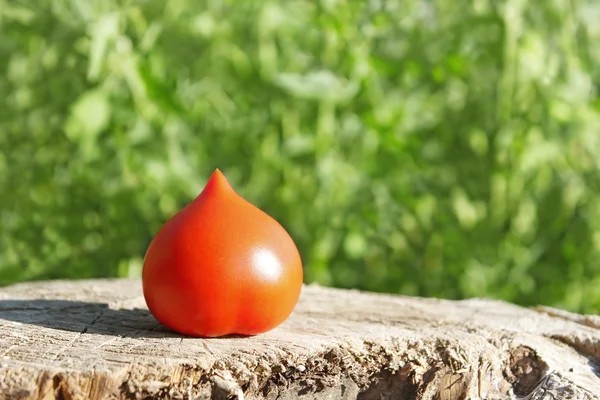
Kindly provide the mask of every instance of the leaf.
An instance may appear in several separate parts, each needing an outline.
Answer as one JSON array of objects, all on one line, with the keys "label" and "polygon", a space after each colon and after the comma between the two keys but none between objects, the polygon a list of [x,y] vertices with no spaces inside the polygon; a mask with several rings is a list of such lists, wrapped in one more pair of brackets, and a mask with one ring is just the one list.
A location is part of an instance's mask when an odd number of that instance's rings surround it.
[{"label": "leaf", "polygon": [[104,63],[110,42],[116,39],[119,33],[119,15],[116,13],[111,13],[100,16],[98,19],[92,26],[90,31],[91,41],[89,59],[89,64],[87,74],[88,79],[93,80],[97,80],[101,74]]},{"label": "leaf", "polygon": [[275,84],[282,88],[292,96],[305,99],[318,100],[329,100],[337,102],[347,101],[353,98],[358,92],[358,84],[344,79],[337,76],[330,71],[323,70],[309,73],[304,75],[291,73],[282,73],[277,75],[275,79]]}]

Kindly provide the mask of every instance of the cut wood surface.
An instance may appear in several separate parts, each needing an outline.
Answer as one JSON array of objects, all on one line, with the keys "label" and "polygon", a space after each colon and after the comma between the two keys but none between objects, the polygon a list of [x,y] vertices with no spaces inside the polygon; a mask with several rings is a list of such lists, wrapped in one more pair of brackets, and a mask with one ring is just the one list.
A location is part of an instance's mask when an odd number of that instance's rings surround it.
[{"label": "cut wood surface", "polygon": [[597,363],[600,359],[600,317],[573,314],[550,308],[528,309],[497,301],[481,300],[450,301],[366,293],[305,285],[297,309],[284,324],[271,332],[253,337],[232,337],[213,339],[189,338],[170,332],[156,322],[145,306],[140,280],[92,280],[88,281],[57,281],[19,284],[0,289],[0,398],[5,399],[290,399],[427,399],[435,400],[476,399],[600,399],[600,381]]}]

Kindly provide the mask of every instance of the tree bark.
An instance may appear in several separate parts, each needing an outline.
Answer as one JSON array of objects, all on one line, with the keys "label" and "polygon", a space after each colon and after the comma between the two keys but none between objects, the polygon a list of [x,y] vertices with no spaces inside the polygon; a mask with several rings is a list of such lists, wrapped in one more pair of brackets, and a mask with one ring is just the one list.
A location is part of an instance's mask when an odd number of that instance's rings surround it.
[{"label": "tree bark", "polygon": [[159,324],[146,309],[139,280],[90,280],[25,283],[0,289],[0,399],[282,399],[416,399],[439,400],[470,399],[592,399],[600,397],[600,376],[597,367],[600,357],[600,317],[579,315],[544,307],[528,309],[498,301],[476,299],[453,301],[377,294],[305,285],[297,309],[283,325],[268,333],[252,337],[231,337],[212,339],[191,338],[172,333]]}]

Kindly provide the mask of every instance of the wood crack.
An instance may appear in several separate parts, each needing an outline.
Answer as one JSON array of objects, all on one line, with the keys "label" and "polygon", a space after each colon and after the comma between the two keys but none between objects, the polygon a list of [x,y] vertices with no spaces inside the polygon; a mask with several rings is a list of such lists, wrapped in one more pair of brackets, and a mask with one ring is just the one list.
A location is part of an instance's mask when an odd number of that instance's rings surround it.
[{"label": "wood crack", "polygon": [[533,308],[533,310],[539,313],[547,315],[555,318],[559,318],[563,320],[572,322],[591,328],[600,330],[600,316],[592,315],[581,315],[572,313],[567,311],[545,306],[538,306]]},{"label": "wood crack", "polygon": [[590,362],[593,366],[596,374],[600,377],[600,345],[597,340],[586,337],[582,338],[575,336],[556,334],[552,334],[547,336],[550,339],[554,340],[571,348],[584,357],[590,360]]},{"label": "wood crack", "polygon": [[94,325],[104,314],[108,309],[108,307],[99,313],[91,322],[90,324],[85,326],[81,331],[77,333],[75,337],[70,340],[67,344],[58,350],[58,351],[51,360],[51,363],[55,361],[71,347],[72,347],[77,340],[88,331],[88,329]]}]

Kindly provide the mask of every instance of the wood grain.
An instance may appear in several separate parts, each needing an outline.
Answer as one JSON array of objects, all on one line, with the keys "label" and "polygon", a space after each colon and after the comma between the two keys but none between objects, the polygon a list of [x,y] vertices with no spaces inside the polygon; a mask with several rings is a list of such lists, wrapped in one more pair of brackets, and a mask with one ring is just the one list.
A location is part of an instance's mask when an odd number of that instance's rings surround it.
[{"label": "wood grain", "polygon": [[592,399],[600,397],[600,380],[597,365],[600,360],[600,331],[597,317],[577,315],[549,308],[526,309],[502,302],[486,300],[449,301],[367,293],[305,285],[297,309],[282,326],[266,334],[248,338],[232,337],[213,339],[189,338],[170,332],[156,322],[145,306],[139,280],[89,280],[24,283],[0,289],[0,399],[258,399],[495,399]]}]

